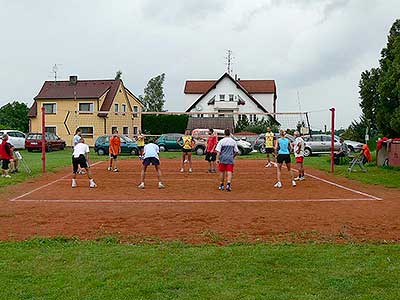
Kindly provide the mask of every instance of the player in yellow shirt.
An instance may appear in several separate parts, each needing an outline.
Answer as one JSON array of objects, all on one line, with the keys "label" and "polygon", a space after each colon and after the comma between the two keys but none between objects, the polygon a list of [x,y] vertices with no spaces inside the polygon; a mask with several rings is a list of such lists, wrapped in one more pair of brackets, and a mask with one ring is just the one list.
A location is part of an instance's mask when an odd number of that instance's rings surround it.
[{"label": "player in yellow shirt", "polygon": [[274,151],[274,134],[269,126],[268,128],[267,126],[267,131],[265,134],[265,150],[267,161],[265,168],[266,167],[271,167],[276,164],[273,162],[271,162],[270,155],[272,155],[273,157]]},{"label": "player in yellow shirt", "polygon": [[139,158],[142,159],[143,157],[144,152],[145,138],[143,134],[142,136],[142,132],[139,129],[138,135],[136,141],[138,146],[139,152]]},{"label": "player in yellow shirt", "polygon": [[177,142],[182,148],[182,162],[180,172],[184,172],[184,163],[187,162],[189,163],[189,173],[192,173],[192,151],[195,144],[194,138],[190,135],[190,130],[185,130],[185,135],[178,139]]}]

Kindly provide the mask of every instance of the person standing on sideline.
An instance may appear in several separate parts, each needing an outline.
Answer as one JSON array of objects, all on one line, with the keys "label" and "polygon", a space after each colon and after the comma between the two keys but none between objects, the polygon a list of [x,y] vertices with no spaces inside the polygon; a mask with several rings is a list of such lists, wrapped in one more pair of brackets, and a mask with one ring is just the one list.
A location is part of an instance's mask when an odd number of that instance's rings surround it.
[{"label": "person standing on sideline", "polygon": [[73,171],[72,188],[76,188],[77,186],[76,175],[78,171],[78,167],[85,169],[89,180],[89,187],[92,188],[98,187],[97,186],[92,177],[89,164],[89,154],[90,150],[88,145],[84,143],[84,139],[80,138],[77,145],[75,145],[73,154],[72,159]]},{"label": "person standing on sideline", "polygon": [[207,140],[205,160],[209,162],[209,166],[208,171],[210,173],[216,173],[216,162],[215,164],[217,152],[216,151],[217,140],[217,136],[212,128],[210,128],[209,131],[209,136]]},{"label": "person standing on sideline", "polygon": [[275,142],[275,150],[277,153],[277,165],[278,163],[277,172],[277,183],[273,186],[277,188],[282,188],[281,177],[281,171],[283,163],[285,163],[291,177],[292,185],[294,187],[296,186],[296,182],[294,180],[293,173],[291,169],[291,157],[290,159],[291,145],[289,140],[286,136],[285,138],[286,133],[284,130],[280,130],[280,136]]},{"label": "person standing on sideline", "polygon": [[143,159],[144,148],[145,144],[145,139],[144,134],[143,136],[141,130],[139,130],[137,138],[137,143],[139,151],[139,158],[142,159]]},{"label": "person standing on sideline", "polygon": [[165,188],[164,184],[162,183],[161,174],[159,155],[159,146],[153,143],[148,143],[148,144],[144,146],[144,153],[142,165],[141,176],[141,182],[138,187],[140,189],[144,189],[145,187],[145,174],[147,170],[147,168],[150,164],[154,165],[158,178],[158,188],[161,189]]},{"label": "person standing on sideline", "polygon": [[117,129],[113,129],[113,134],[110,138],[109,146],[109,150],[110,160],[108,170],[111,171],[118,172],[117,162],[118,156],[121,151],[121,146],[120,148],[121,142],[120,137],[119,137]]},{"label": "person standing on sideline", "polygon": [[273,162],[271,162],[270,155],[273,156],[274,154],[274,134],[269,126],[268,128],[267,126],[267,131],[265,134],[265,147],[267,162],[265,166],[265,167],[269,168],[276,164]]},{"label": "person standing on sideline", "polygon": [[303,161],[304,163],[304,157],[305,143],[303,139],[300,135],[299,131],[295,131],[294,134],[295,139],[294,146],[294,152],[296,163],[296,164],[299,174],[294,180],[297,181],[301,181],[305,179]]},{"label": "person standing on sideline", "polygon": [[232,139],[229,128],[224,130],[225,137],[219,141],[216,147],[217,155],[216,159],[219,166],[220,176],[220,181],[219,190],[223,191],[225,187],[223,186],[226,178],[226,191],[231,191],[231,185],[234,166],[234,158],[239,152],[236,141]]},{"label": "person standing on sideline", "polygon": [[192,150],[195,144],[193,137],[190,134],[190,130],[185,130],[185,135],[178,139],[177,142],[182,148],[182,162],[180,172],[183,173],[184,171],[184,166],[185,162],[189,162],[189,173],[192,173]]},{"label": "person standing on sideline", "polygon": [[[75,132],[75,134],[73,138],[73,143],[72,141],[73,148],[78,144],[80,139],[81,139],[82,136],[82,132],[80,128],[78,127]],[[79,167],[77,173],[80,174],[84,175],[85,173],[85,171],[80,168]]]},{"label": "person standing on sideline", "polygon": [[2,162],[2,177],[9,178],[11,177],[8,173],[10,163],[13,158],[13,154],[14,146],[11,145],[8,141],[9,136],[7,134],[3,134],[2,136],[2,140],[0,146],[0,158]]}]

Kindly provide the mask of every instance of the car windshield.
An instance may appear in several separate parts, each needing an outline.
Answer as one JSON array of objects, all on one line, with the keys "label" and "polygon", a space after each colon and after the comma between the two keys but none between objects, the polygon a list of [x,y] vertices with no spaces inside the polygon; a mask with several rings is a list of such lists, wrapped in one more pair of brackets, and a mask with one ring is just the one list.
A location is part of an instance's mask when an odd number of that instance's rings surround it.
[{"label": "car windshield", "polygon": [[42,139],[42,135],[40,134],[29,134],[27,138],[28,139],[36,139],[40,140]]},{"label": "car windshield", "polygon": [[121,136],[121,139],[126,142],[133,142],[133,140],[126,136]]},{"label": "car windshield", "polygon": [[239,141],[239,138],[235,137],[237,136],[231,135],[231,138],[235,140],[235,141]]}]

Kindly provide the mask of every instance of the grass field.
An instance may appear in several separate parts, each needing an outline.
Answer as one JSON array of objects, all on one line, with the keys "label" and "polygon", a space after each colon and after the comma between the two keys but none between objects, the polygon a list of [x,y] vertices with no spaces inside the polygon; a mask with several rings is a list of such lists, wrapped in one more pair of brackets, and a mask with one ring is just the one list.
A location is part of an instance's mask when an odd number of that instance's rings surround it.
[{"label": "grass field", "polygon": [[267,245],[263,244],[222,246],[206,245],[196,246],[177,243],[132,245],[118,244],[113,241],[91,242],[64,240],[37,240],[22,242],[0,242],[0,299],[69,299],[281,299],[400,299],[400,286],[397,281],[400,276],[400,245],[374,245],[370,244],[354,245],[311,244],[305,245],[297,244]]}]

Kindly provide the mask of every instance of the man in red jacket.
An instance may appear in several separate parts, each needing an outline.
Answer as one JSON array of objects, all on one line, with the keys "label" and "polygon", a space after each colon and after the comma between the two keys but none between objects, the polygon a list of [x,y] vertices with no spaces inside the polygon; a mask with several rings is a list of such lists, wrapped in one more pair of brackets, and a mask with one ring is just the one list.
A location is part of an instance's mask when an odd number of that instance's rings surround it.
[{"label": "man in red jacket", "polygon": [[10,162],[13,158],[13,153],[14,147],[9,143],[8,142],[8,136],[7,134],[3,134],[2,138],[2,142],[0,145],[0,157],[2,161],[2,177],[9,178],[11,177],[8,173],[9,166]]}]

